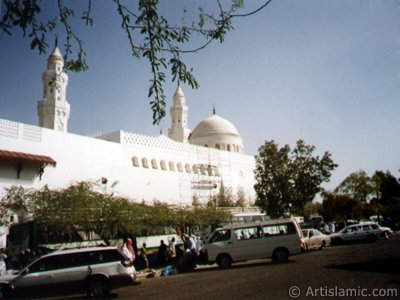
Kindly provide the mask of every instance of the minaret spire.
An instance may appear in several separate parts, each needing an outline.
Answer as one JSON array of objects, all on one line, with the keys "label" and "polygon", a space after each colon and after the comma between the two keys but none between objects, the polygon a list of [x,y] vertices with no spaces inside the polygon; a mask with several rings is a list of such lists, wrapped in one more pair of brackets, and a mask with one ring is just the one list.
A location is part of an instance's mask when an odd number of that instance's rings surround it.
[{"label": "minaret spire", "polygon": [[168,137],[176,141],[180,142],[187,143],[190,132],[191,131],[187,128],[188,108],[185,104],[186,99],[184,94],[179,84],[178,83],[175,93],[173,97],[173,104],[170,109],[171,121],[171,126],[168,132]]},{"label": "minaret spire", "polygon": [[70,105],[66,99],[66,91],[68,83],[68,75],[63,71],[64,65],[64,60],[57,46],[58,42],[58,38],[56,36],[55,46],[47,61],[47,70],[43,72],[42,76],[43,90],[43,100],[38,101],[37,110],[39,118],[39,126],[65,132],[67,132],[68,122],[70,110]]}]

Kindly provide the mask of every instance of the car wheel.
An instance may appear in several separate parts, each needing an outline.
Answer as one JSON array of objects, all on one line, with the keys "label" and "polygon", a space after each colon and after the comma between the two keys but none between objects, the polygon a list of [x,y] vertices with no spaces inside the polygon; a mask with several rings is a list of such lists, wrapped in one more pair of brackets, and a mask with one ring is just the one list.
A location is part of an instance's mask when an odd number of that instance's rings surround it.
[{"label": "car wheel", "polygon": [[331,240],[331,244],[334,245],[341,245],[343,242],[344,241],[340,238],[335,238]]},{"label": "car wheel", "polygon": [[367,236],[366,240],[369,242],[375,242],[377,240],[377,236],[373,234],[371,234]]},{"label": "car wheel", "polygon": [[324,241],[322,241],[321,245],[319,249],[319,250],[323,250],[326,246],[326,242]]},{"label": "car wheel", "polygon": [[230,268],[232,264],[232,260],[230,256],[226,254],[221,254],[223,255],[219,255],[217,259],[217,263],[219,267],[224,269],[229,268]]},{"label": "car wheel", "polygon": [[283,263],[287,261],[289,255],[287,250],[285,249],[277,249],[273,251],[272,259],[274,263]]},{"label": "car wheel", "polygon": [[103,278],[94,278],[90,281],[88,289],[88,297],[96,299],[103,298],[108,295],[110,291],[108,282]]},{"label": "car wheel", "polygon": [[2,285],[1,288],[2,299],[13,299],[14,297],[14,292],[13,288],[9,285]]}]

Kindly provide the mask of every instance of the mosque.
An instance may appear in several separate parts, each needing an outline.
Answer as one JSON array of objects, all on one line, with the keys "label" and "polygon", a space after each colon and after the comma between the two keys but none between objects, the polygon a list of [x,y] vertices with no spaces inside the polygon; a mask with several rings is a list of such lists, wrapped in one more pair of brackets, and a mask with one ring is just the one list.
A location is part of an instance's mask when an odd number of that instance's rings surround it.
[{"label": "mosque", "polygon": [[95,137],[82,136],[68,132],[68,121],[70,113],[70,105],[66,99],[68,76],[63,71],[64,59],[56,46],[47,60],[47,68],[42,74],[43,97],[37,106],[39,126],[26,124],[0,119],[0,197],[5,194],[5,189],[14,185],[38,189],[46,185],[51,189],[65,188],[75,182],[91,180],[99,191],[127,197],[135,201],[153,202],[154,200],[175,205],[190,205],[195,198],[201,203],[206,203],[211,195],[218,193],[221,185],[232,190],[233,195],[242,190],[250,202],[255,200],[254,180],[255,157],[244,153],[244,147],[240,134],[232,123],[215,113],[201,122],[191,131],[188,127],[188,110],[184,93],[179,85],[173,97],[173,103],[170,109],[171,124],[167,136],[163,135],[153,137],[127,132],[122,130]]}]

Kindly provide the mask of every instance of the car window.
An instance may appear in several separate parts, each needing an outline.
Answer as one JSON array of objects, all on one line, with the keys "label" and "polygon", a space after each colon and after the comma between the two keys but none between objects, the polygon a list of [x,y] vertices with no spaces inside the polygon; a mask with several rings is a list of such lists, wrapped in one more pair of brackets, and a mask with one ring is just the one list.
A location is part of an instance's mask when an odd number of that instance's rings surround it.
[{"label": "car window", "polygon": [[314,236],[320,236],[321,234],[322,233],[317,230],[314,230],[313,232]]},{"label": "car window", "polygon": [[282,224],[275,224],[267,225],[263,226],[262,230],[265,237],[281,235],[294,234],[296,234],[296,230],[294,224],[292,223],[286,223]]},{"label": "car window", "polygon": [[222,229],[217,231],[216,231],[213,236],[210,240],[211,243],[216,242],[229,240],[231,237],[230,229]]},{"label": "car window", "polygon": [[372,224],[370,225],[372,229],[379,229],[379,226],[376,224]]},{"label": "car window", "polygon": [[371,226],[369,225],[363,225],[362,228],[362,230],[366,231],[371,229]]},{"label": "car window", "polygon": [[235,238],[238,240],[245,240],[250,239],[259,238],[262,236],[260,227],[256,226],[252,226],[252,227],[241,228],[235,229]]},{"label": "car window", "polygon": [[57,268],[56,265],[54,258],[55,257],[46,257],[37,261],[29,267],[29,273],[33,273],[50,271],[55,269]]}]

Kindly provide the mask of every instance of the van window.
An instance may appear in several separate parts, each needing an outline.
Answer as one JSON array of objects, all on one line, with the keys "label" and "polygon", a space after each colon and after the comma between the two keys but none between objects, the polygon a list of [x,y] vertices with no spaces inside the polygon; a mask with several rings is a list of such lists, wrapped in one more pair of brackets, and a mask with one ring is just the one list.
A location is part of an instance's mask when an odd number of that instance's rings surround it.
[{"label": "van window", "polygon": [[296,230],[294,224],[292,223],[286,223],[284,224],[274,224],[263,226],[262,230],[265,237],[275,236],[284,235],[296,234]]},{"label": "van window", "polygon": [[260,227],[254,226],[252,227],[239,228],[235,229],[235,236],[236,240],[245,240],[249,239],[260,238],[261,236],[260,231],[261,233],[261,231]]},{"label": "van window", "polygon": [[231,237],[230,229],[222,229],[217,231],[216,231],[212,237],[211,236],[210,243],[212,243],[221,241],[225,241],[230,239]]}]

